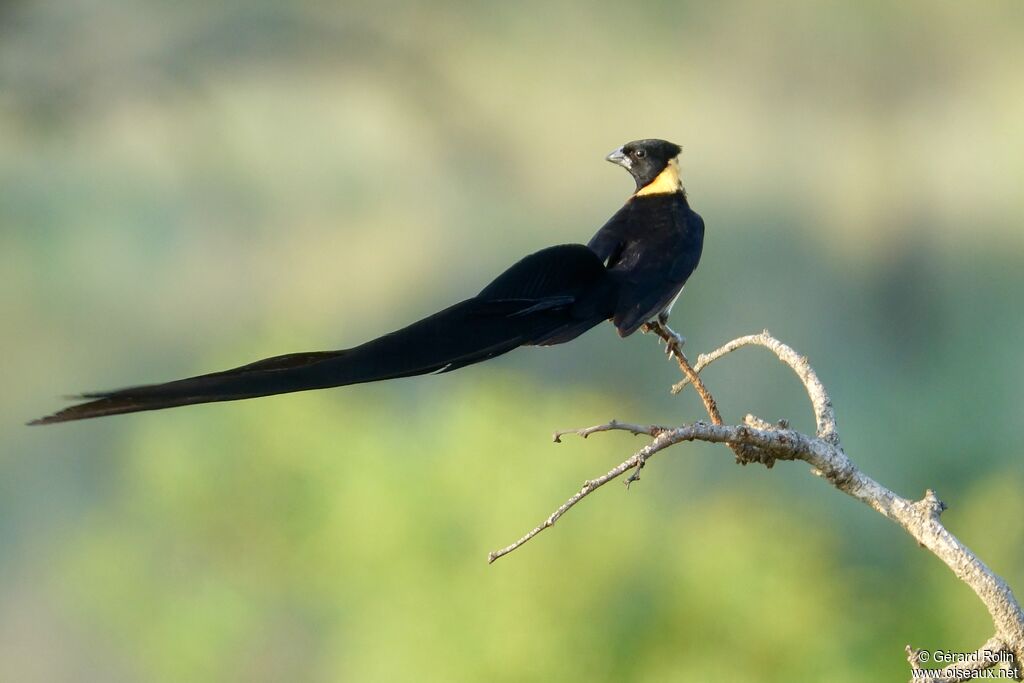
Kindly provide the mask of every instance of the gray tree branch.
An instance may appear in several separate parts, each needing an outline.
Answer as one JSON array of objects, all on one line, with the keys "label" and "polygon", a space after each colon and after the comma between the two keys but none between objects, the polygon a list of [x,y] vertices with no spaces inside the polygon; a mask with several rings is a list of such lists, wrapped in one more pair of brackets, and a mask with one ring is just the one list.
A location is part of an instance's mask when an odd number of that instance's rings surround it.
[{"label": "gray tree branch", "polygon": [[[685,379],[672,388],[675,394],[691,383],[696,385],[714,424],[699,422],[674,428],[614,421],[581,429],[555,432],[554,441],[569,433],[585,438],[597,432],[622,431],[651,437],[651,441],[623,462],[597,478],[585,481],[581,489],[537,526],[515,542],[488,555],[489,563],[517,549],[554,523],[580,501],[609,482],[629,472],[627,485],[639,478],[639,472],[654,455],[680,442],[699,441],[729,445],[742,465],[756,461],[770,468],[776,461],[802,460],[810,465],[812,473],[898,524],[916,541],[946,564],[982,600],[992,619],[996,634],[980,648],[973,662],[951,665],[935,676],[912,678],[917,681],[961,681],[997,664],[999,654],[1010,653],[1015,660],[1016,676],[1020,680],[1020,666],[1024,661],[1024,612],[1007,584],[942,524],[939,517],[946,507],[930,488],[919,501],[902,497],[862,472],[848,457],[841,445],[831,398],[807,359],[768,333],[740,337],[707,354],[701,355],[692,369],[681,351],[682,337],[660,322],[648,327],[666,342],[669,355],[676,357]],[[748,414],[742,424],[723,425],[714,400],[697,375],[707,366],[741,347],[754,345],[766,348],[792,369],[806,389],[816,420],[816,433],[813,437],[791,429],[784,420],[774,425]],[[908,659],[913,669],[921,669],[920,651],[907,646]]]}]

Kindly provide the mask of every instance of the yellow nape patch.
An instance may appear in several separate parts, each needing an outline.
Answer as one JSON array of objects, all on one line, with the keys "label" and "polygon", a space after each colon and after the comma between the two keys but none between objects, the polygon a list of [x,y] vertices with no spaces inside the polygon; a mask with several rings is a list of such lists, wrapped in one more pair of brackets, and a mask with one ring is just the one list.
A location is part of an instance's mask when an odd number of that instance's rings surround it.
[{"label": "yellow nape patch", "polygon": [[643,187],[636,191],[634,196],[642,196],[658,194],[670,194],[680,191],[682,188],[679,172],[678,159],[672,159],[661,173],[652,181]]}]

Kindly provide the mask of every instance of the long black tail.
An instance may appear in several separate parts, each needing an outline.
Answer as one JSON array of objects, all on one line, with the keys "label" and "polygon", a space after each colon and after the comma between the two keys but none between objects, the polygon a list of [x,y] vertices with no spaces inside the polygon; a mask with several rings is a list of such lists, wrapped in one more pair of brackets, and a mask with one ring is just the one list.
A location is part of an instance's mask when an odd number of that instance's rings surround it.
[{"label": "long black tail", "polygon": [[519,261],[477,295],[402,329],[347,350],[298,353],[269,358],[228,370],[170,382],[81,395],[90,400],[28,423],[38,425],[202,403],[234,400],[448,371],[492,358],[524,345],[545,345],[566,342],[612,315],[616,289],[599,258],[584,245],[563,245],[542,250]]}]

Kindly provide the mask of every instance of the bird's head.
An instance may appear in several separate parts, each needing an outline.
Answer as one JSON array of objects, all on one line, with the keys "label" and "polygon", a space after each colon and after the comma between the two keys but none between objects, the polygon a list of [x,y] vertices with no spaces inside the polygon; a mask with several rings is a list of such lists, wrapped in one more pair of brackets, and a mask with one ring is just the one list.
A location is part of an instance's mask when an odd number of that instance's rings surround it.
[{"label": "bird's head", "polygon": [[621,166],[628,170],[636,182],[637,194],[655,194],[677,192],[680,188],[677,159],[682,147],[668,141],[657,139],[644,139],[627,143],[607,156],[606,160]]}]

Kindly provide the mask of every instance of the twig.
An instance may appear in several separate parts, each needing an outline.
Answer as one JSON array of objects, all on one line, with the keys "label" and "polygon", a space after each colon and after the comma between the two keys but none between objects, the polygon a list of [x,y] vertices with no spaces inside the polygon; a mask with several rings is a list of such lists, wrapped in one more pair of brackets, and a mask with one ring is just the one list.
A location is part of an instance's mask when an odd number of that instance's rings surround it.
[{"label": "twig", "polygon": [[681,370],[686,378],[686,382],[692,384],[700,397],[713,424],[722,424],[723,421],[716,401],[706,387],[695,369],[690,364],[682,350],[683,337],[670,328],[667,324],[658,320],[645,324],[645,331],[653,332],[666,342],[667,351],[670,357],[674,356]]},{"label": "twig", "polygon": [[[680,369],[686,378],[685,383],[692,384],[700,397],[713,424],[723,424],[723,420],[716,400],[707,388],[697,371],[692,367],[682,350],[685,338],[667,325],[668,324],[659,318],[644,325],[644,332],[652,332],[665,341],[668,355],[675,358]],[[774,461],[769,455],[748,444],[728,443],[728,447],[735,453],[737,464],[747,464],[757,462],[771,467]]]},{"label": "twig", "polygon": [[[651,326],[664,340],[680,362],[680,367],[700,394],[703,385],[697,373],[711,363],[739,348],[757,344],[768,349],[791,368],[803,384],[815,414],[817,435],[812,437],[789,428],[788,423],[770,424],[749,414],[741,425],[695,423],[675,428],[648,426],[613,421],[592,427],[555,433],[556,437],[573,432],[583,437],[602,431],[625,431],[652,436],[650,443],[601,477],[585,483],[582,489],[533,530],[511,545],[489,555],[490,562],[516,549],[553,524],[562,515],[597,488],[632,469],[634,481],[640,469],[652,456],[670,446],[685,441],[701,441],[727,444],[737,452],[753,453],[751,460],[770,466],[777,460],[801,460],[811,465],[812,471],[835,487],[895,522],[922,546],[942,560],[960,580],[969,585],[990,612],[996,634],[977,652],[1012,653],[1018,665],[1024,661],[1024,613],[1008,585],[941,523],[940,516],[946,507],[930,489],[921,500],[914,501],[900,496],[862,472],[847,456],[840,443],[831,399],[806,358],[766,332],[735,339],[709,354],[700,356],[691,376],[679,347],[679,337],[666,326]],[[918,669],[920,652],[908,646],[908,661]],[[996,664],[990,656],[977,665],[977,672]],[[711,414],[711,405],[717,408],[713,398],[704,404]],[[948,671],[956,669],[970,673],[965,666],[953,666]],[[960,680],[940,677],[933,680]]]},{"label": "twig", "polygon": [[607,423],[585,428],[556,431],[553,436],[554,443],[561,443],[561,437],[567,434],[574,434],[585,439],[593,433],[616,430],[628,431],[635,435],[645,434],[655,436],[666,428],[661,427],[637,425],[627,423],[623,423],[613,419]]},{"label": "twig", "polygon": [[[801,356],[790,347],[773,337],[768,330],[763,330],[760,334],[744,336],[733,340],[707,354],[700,355],[694,368],[694,374],[699,373],[709,365],[735,350],[748,345],[760,345],[772,351],[780,360],[791,368],[804,385],[814,409],[818,437],[831,441],[838,445],[838,439],[835,414],[830,397],[805,356]],[[685,386],[693,381],[688,373],[685,378],[670,388],[673,394],[679,393]]]},{"label": "twig", "polygon": [[[521,546],[546,529],[554,525],[560,517],[595,490],[632,469],[640,467],[651,456],[669,444],[668,440],[661,440],[660,435],[654,437],[653,441],[628,459],[598,478],[585,481],[579,491],[571,497],[536,527],[515,542],[499,550],[491,552],[488,556],[488,563],[492,563],[497,559],[511,552]],[[584,438],[591,433],[602,431],[621,430],[654,435],[655,430],[662,429],[654,426],[646,428],[635,425],[629,425],[611,421],[611,422],[593,427],[556,433],[555,441],[559,441],[558,436],[575,432]]]}]

